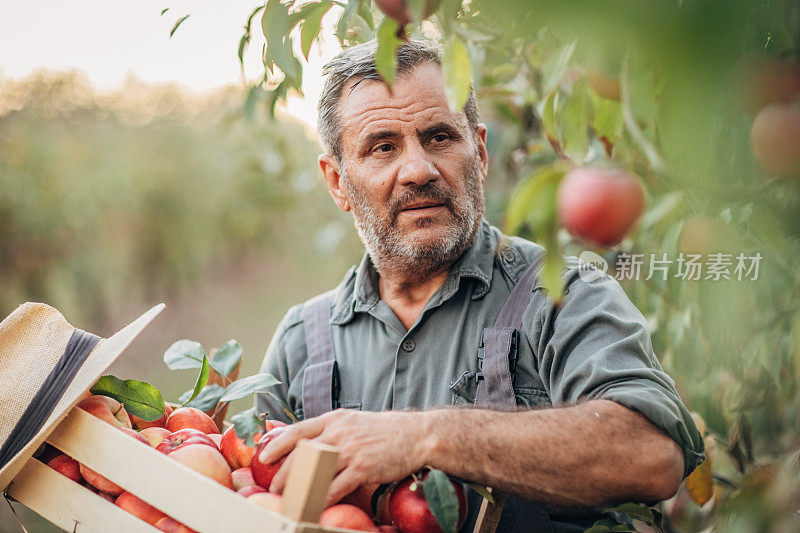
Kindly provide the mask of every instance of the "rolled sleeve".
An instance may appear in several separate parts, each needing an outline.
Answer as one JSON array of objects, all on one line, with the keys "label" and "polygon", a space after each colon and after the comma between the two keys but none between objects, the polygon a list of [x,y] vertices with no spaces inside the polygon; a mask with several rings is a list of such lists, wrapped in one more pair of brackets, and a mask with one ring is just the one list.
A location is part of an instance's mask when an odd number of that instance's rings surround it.
[{"label": "rolled sleeve", "polygon": [[570,284],[560,307],[543,300],[534,320],[540,334],[537,352],[540,376],[554,405],[569,405],[592,399],[604,399],[613,401],[638,412],[672,438],[683,450],[685,462],[684,478],[705,458],[703,440],[674,386],[674,382],[663,370],[654,354],[644,317],[628,298],[615,279],[608,276],[586,282],[573,273],[567,277]]}]

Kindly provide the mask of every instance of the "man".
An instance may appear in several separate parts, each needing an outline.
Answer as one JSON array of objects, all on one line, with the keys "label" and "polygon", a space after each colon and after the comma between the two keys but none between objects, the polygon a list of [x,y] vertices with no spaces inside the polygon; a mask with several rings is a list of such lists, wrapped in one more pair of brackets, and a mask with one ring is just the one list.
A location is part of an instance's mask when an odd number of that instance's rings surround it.
[{"label": "man", "polygon": [[[560,307],[555,307],[531,275],[544,252],[538,245],[518,238],[507,238],[483,220],[483,184],[487,173],[486,128],[478,123],[474,93],[462,112],[452,113],[448,108],[437,47],[412,40],[398,49],[398,74],[392,91],[377,76],[372,60],[375,42],[346,49],[326,67],[327,81],[320,103],[319,133],[326,152],[318,160],[331,195],[339,208],[350,212],[367,251],[359,267],[350,270],[336,290],[289,310],[272,340],[262,367],[283,382],[256,400],[257,410],[281,418],[278,398],[308,420],[286,427],[265,449],[261,460],[273,461],[292,451],[299,438],[314,439],[340,447],[339,473],[330,486],[329,503],[337,501],[361,484],[396,481],[427,465],[517,496],[509,500],[499,531],[581,531],[598,517],[596,509],[611,503],[631,500],[653,502],[670,497],[703,457],[703,443],[670,378],[662,370],[653,353],[645,320],[610,276],[586,282],[571,272],[565,273],[566,294]],[[519,335],[505,347],[509,357],[498,367],[494,334],[506,302],[521,298],[523,304],[516,313]],[[505,395],[523,409],[448,409],[444,406],[480,404],[509,407],[492,399]],[[282,491],[292,454],[274,479],[272,489]],[[474,522],[478,500],[472,493],[468,523]],[[479,348],[484,357],[483,372],[479,366]]]}]

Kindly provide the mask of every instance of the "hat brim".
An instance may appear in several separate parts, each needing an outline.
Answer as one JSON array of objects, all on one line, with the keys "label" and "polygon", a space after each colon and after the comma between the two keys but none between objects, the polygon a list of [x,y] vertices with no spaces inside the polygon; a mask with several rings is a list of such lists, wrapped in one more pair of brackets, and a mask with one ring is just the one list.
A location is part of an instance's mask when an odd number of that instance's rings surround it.
[{"label": "hat brim", "polygon": [[97,380],[142,331],[164,308],[165,304],[159,304],[147,311],[124,328],[109,338],[100,340],[81,367],[52,412],[42,427],[32,440],[21,449],[0,471],[0,491],[5,491],[8,485],[58,424],[81,399]]}]

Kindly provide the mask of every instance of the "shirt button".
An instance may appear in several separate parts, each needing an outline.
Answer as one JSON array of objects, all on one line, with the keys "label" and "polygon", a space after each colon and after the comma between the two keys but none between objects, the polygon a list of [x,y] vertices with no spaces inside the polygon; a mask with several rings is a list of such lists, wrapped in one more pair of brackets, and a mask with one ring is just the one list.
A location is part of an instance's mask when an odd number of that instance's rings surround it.
[{"label": "shirt button", "polygon": [[413,351],[416,345],[414,340],[412,339],[407,339],[403,341],[402,345],[402,349],[407,352],[409,352]]},{"label": "shirt button", "polygon": [[502,254],[502,256],[506,261],[510,262],[514,262],[516,258],[516,257],[515,253],[510,249],[506,249]]}]

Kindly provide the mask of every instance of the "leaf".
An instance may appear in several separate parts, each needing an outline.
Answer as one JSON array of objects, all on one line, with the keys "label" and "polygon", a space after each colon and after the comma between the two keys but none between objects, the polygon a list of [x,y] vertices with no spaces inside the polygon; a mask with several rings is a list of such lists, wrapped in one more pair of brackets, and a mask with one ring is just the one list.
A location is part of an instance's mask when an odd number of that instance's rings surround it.
[{"label": "leaf", "polygon": [[495,503],[494,497],[490,491],[486,487],[473,482],[467,482],[461,481],[465,484],[470,487],[481,495],[485,499],[491,503]]},{"label": "leaf", "polygon": [[189,13],[176,21],[170,32],[169,37],[171,38],[178,28],[184,21],[190,17]]},{"label": "leaf", "polygon": [[205,351],[200,343],[186,339],[174,342],[165,352],[163,359],[168,368],[172,370],[194,368],[198,368],[202,367],[205,356]]},{"label": "leaf", "polygon": [[305,58],[308,59],[311,45],[318,35],[320,30],[322,18],[332,6],[331,1],[322,1],[310,12],[302,23],[301,30],[301,47]]},{"label": "leaf", "polygon": [[228,376],[236,367],[239,363],[243,354],[243,350],[236,340],[231,339],[217,349],[215,353],[211,356],[210,364],[213,369],[222,376]]},{"label": "leaf", "polygon": [[240,40],[237,55],[242,69],[244,68],[243,61],[243,57],[251,38],[251,34],[252,22],[254,18],[260,11],[264,9],[265,3],[256,7],[250,14],[244,26],[244,32]]},{"label": "leaf", "polygon": [[346,38],[347,28],[353,16],[356,12],[360,4],[360,0],[348,0],[347,4],[338,21],[335,34],[341,41]]},{"label": "leaf", "polygon": [[464,107],[470,94],[471,80],[471,64],[468,49],[462,40],[454,34],[445,45],[442,60],[442,68],[445,80],[447,97],[451,111],[456,112],[461,111]]},{"label": "leaf", "polygon": [[576,160],[582,160],[588,146],[588,131],[590,120],[590,110],[587,87],[585,80],[580,80],[574,84],[572,94],[567,100],[561,111],[560,122],[564,151],[572,154]]},{"label": "leaf", "polygon": [[[287,5],[275,0],[267,1],[262,18],[262,31],[267,41],[266,53],[271,62],[278,66],[287,78],[299,86],[302,68],[298,60],[294,57],[291,47],[291,41],[289,37],[292,27]],[[268,59],[267,64],[271,63]]]},{"label": "leaf", "polygon": [[231,417],[236,435],[241,439],[243,439],[246,446],[255,446],[253,436],[258,433],[264,431],[265,427],[264,421],[256,415],[255,406]]},{"label": "leaf", "polygon": [[544,286],[547,290],[550,297],[554,302],[559,303],[563,297],[564,289],[562,279],[562,273],[564,269],[564,261],[562,255],[558,253],[554,253],[555,250],[548,246],[548,251],[546,254],[544,265],[542,268],[541,279]]},{"label": "leaf", "polygon": [[268,373],[260,373],[237,380],[227,386],[223,395],[219,401],[231,401],[245,397],[256,392],[266,392],[271,387],[281,383],[274,376]]},{"label": "leaf", "polygon": [[377,39],[378,43],[375,58],[375,65],[378,73],[391,88],[393,84],[395,77],[397,65],[396,52],[402,41],[398,37],[399,25],[395,20],[389,17],[384,17],[379,26],[377,32]]},{"label": "leaf", "polygon": [[180,396],[178,400],[181,404],[185,404],[186,407],[192,407],[204,411],[208,411],[215,408],[218,404],[225,388],[218,384],[206,385],[192,400],[191,398],[194,393],[194,389],[187,391]]},{"label": "leaf", "polygon": [[552,91],[547,97],[541,112],[542,120],[542,125],[545,131],[545,133],[554,139],[559,139],[559,128],[556,119],[556,114],[558,94],[560,94],[556,91]]},{"label": "leaf", "polygon": [[440,470],[431,468],[422,483],[423,494],[434,517],[439,525],[445,533],[456,533],[459,507],[458,500],[453,486],[450,480],[446,474]]},{"label": "leaf", "polygon": [[161,11],[160,16],[163,16],[169,9],[170,8],[166,8]]},{"label": "leaf", "polygon": [[194,386],[193,393],[187,401],[181,405],[184,406],[194,399],[206,385],[207,385],[210,373],[210,365],[207,357],[204,355],[201,369]]},{"label": "leaf", "polygon": [[165,414],[165,406],[163,398],[159,390],[146,382],[130,379],[124,381],[112,375],[106,375],[99,378],[90,391],[93,394],[108,396],[122,403],[128,413],[148,422],[157,420]]},{"label": "leaf", "polygon": [[541,68],[544,88],[544,93],[548,93],[556,88],[568,66],[576,46],[576,41],[563,47],[559,52],[549,56]]},{"label": "leaf", "polygon": [[605,138],[614,143],[621,137],[623,129],[624,119],[622,113],[622,108],[620,102],[600,97],[593,92],[589,90],[589,98],[592,105],[592,118],[591,122],[597,138]]},{"label": "leaf", "polygon": [[565,174],[566,168],[560,162],[555,164],[541,167],[526,179],[513,195],[506,210],[506,233],[515,234],[519,232],[525,224],[529,224],[538,233],[542,233],[553,224],[556,214],[556,205],[555,198],[558,185]]},{"label": "leaf", "polygon": [[603,510],[607,512],[624,513],[632,519],[639,520],[651,525],[655,524],[658,519],[653,509],[643,504],[630,502],[629,503],[625,503],[612,508],[607,508]]},{"label": "leaf", "polygon": [[370,30],[374,30],[375,26],[374,19],[370,10],[371,0],[360,0],[357,11],[358,15],[365,21]]},{"label": "leaf", "polygon": [[636,530],[632,524],[619,522],[612,519],[604,519],[596,521],[589,529],[586,529],[584,533],[593,533],[616,532],[628,532],[635,533]]},{"label": "leaf", "polygon": [[711,458],[707,457],[685,480],[687,492],[692,500],[699,505],[702,506],[711,499],[714,493]]}]

